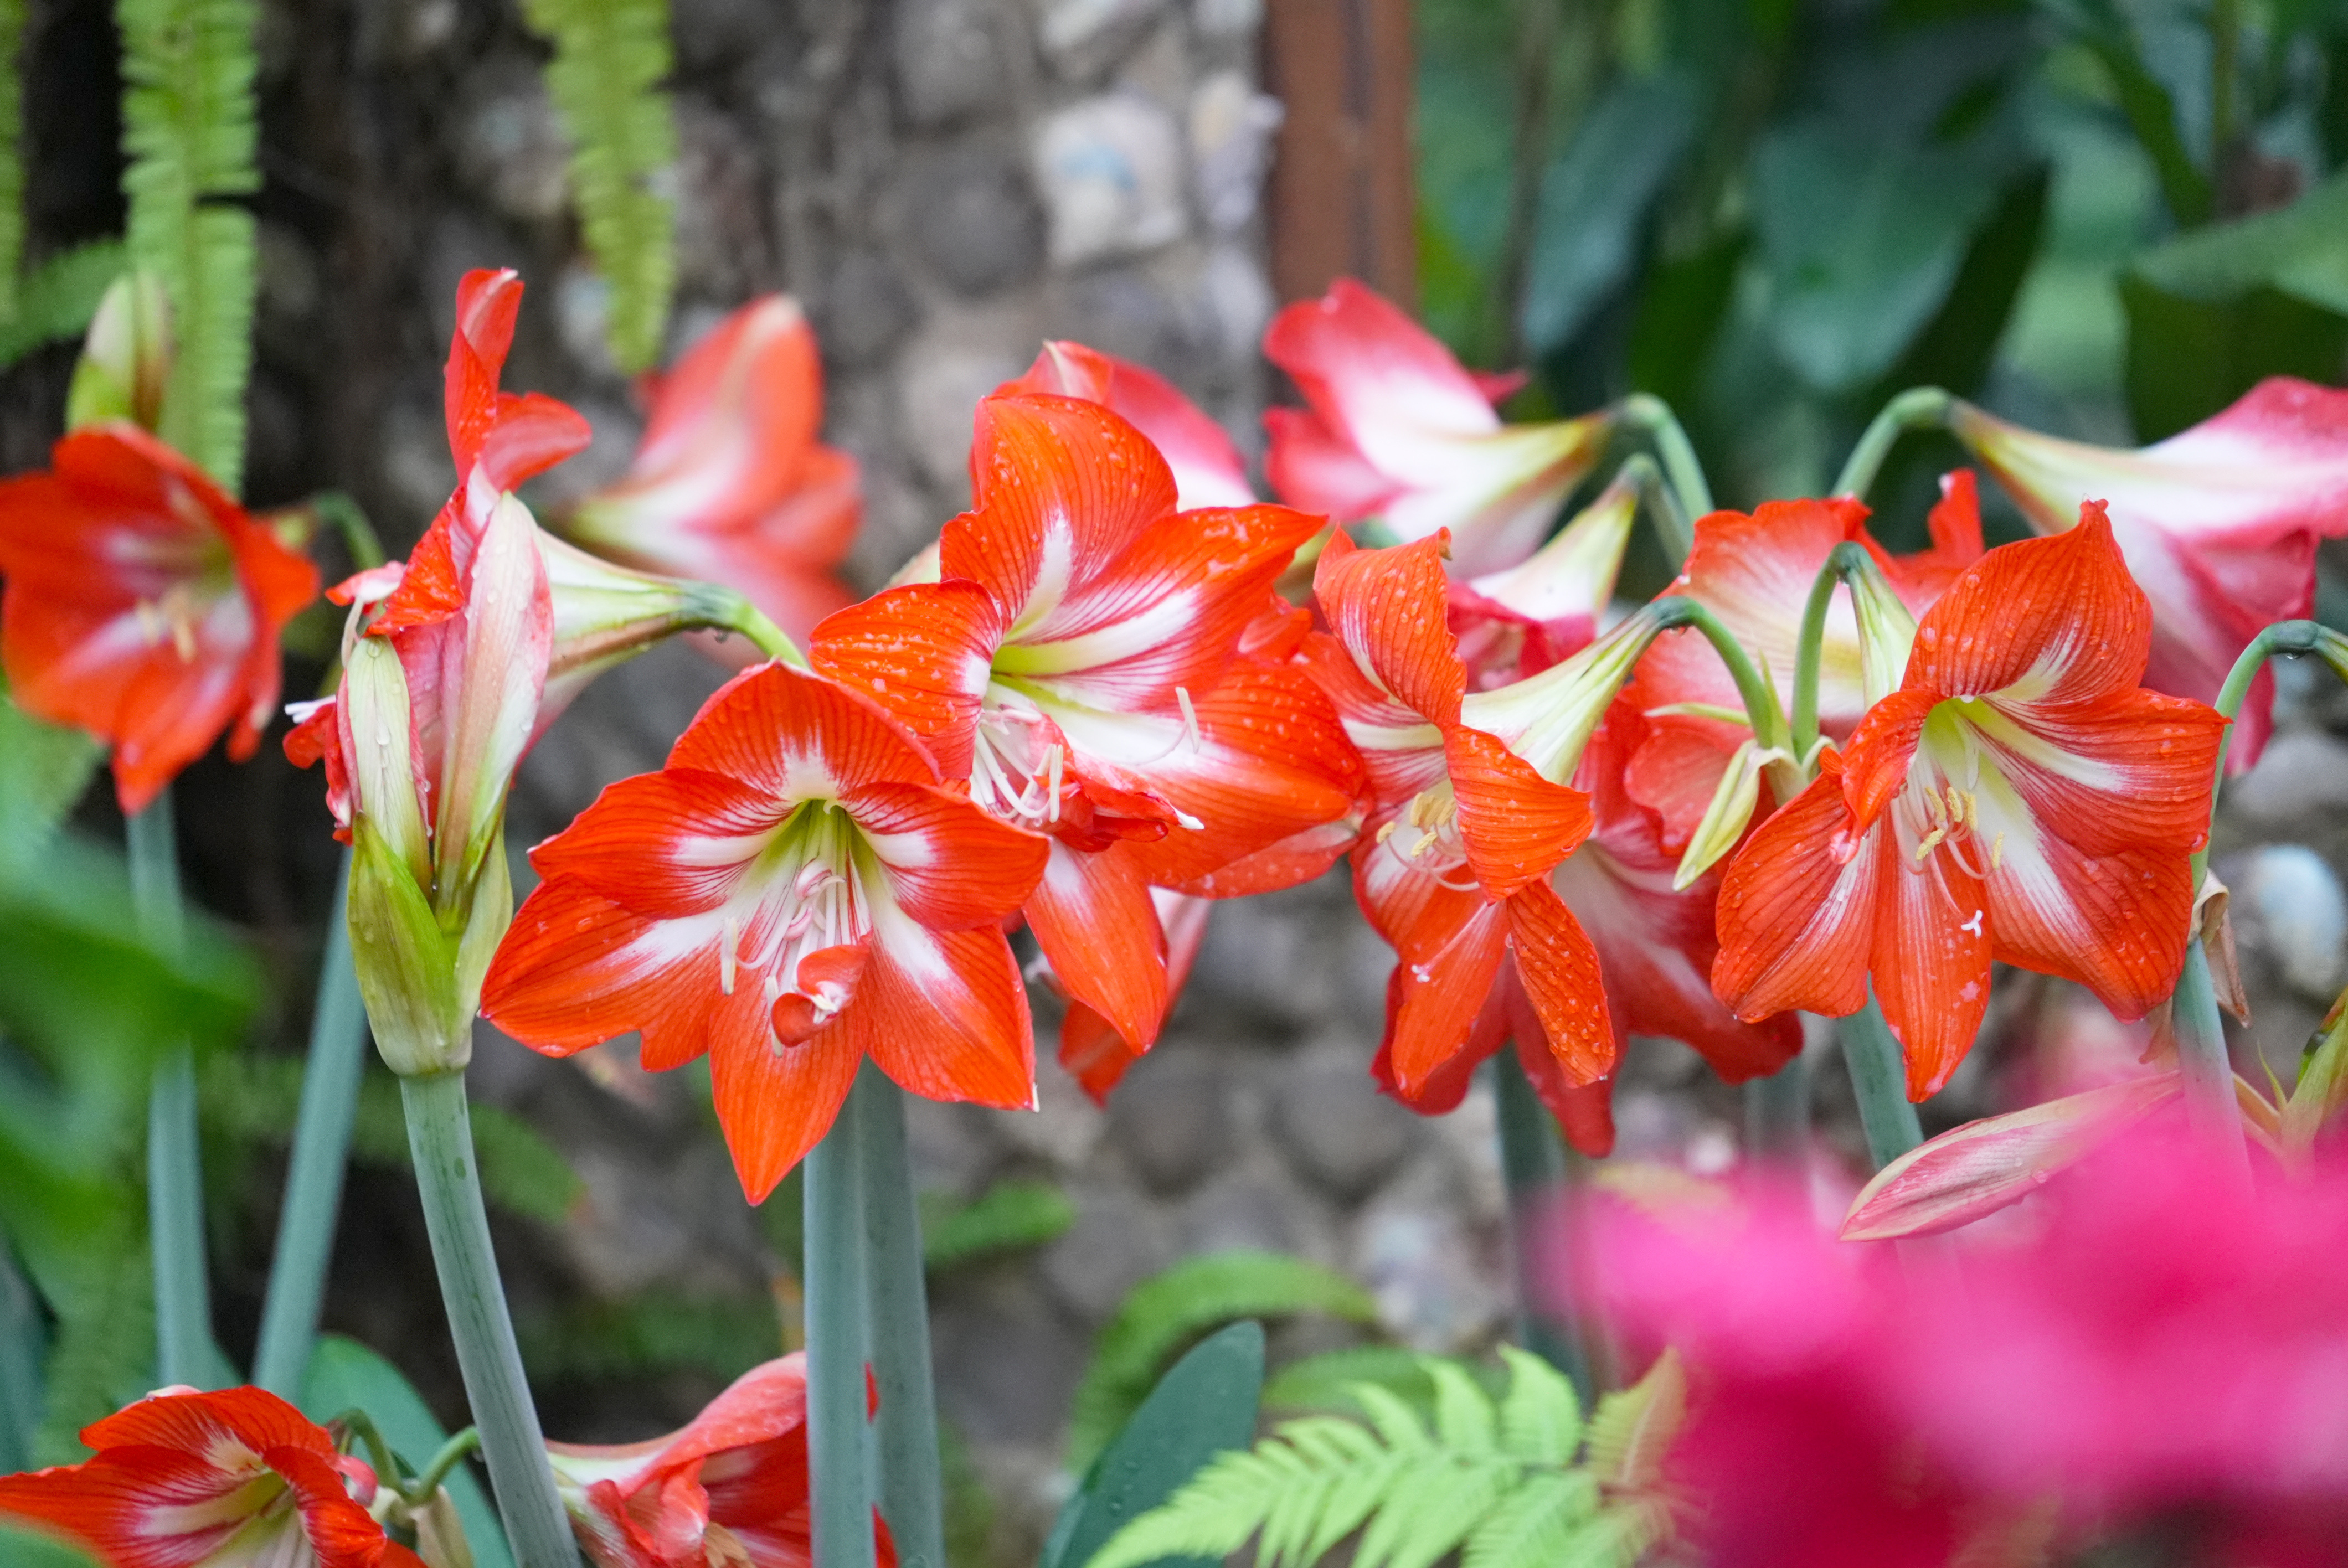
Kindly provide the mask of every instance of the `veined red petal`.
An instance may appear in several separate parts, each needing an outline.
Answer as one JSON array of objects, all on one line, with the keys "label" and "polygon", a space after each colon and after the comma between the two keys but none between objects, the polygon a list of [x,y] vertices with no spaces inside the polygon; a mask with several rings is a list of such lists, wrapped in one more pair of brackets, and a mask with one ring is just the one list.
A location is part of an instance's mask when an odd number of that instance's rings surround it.
[{"label": "veined red petal", "polygon": [[877,953],[870,959],[852,1002],[829,1024],[798,1044],[772,1043],[765,1007],[756,1008],[755,1030],[731,1030],[712,1040],[710,1050],[714,1104],[747,1199],[761,1203],[779,1182],[830,1129],[863,1062],[865,1037],[855,1023],[870,1005],[881,962]]},{"label": "veined red petal", "polygon": [[1446,731],[1445,748],[1448,774],[1455,793],[1460,836],[1471,867],[1490,897],[1506,898],[1543,877],[1589,835],[1594,822],[1588,796],[1577,789],[1550,783],[1493,736],[1462,724]]},{"label": "veined red petal", "polygon": [[1045,874],[1025,902],[1027,921],[1066,996],[1103,1018],[1118,1033],[1129,1053],[1138,1056],[1156,1040],[1169,998],[1164,939],[1145,877],[1121,845],[1095,854],[1075,851],[1055,842]]},{"label": "veined red petal", "polygon": [[496,954],[483,986],[481,1013],[499,1029],[541,1053],[561,1057],[636,1030],[644,1031],[644,1064],[655,1071],[679,1066],[705,1053],[719,1034],[739,1034],[764,1050],[765,1004],[756,983],[738,984],[730,997],[723,989],[720,953],[724,925],[714,913],[697,922],[638,915],[566,876],[543,882],[526,897]]},{"label": "veined red petal", "polygon": [[940,582],[893,587],[828,617],[818,626],[807,651],[810,667],[878,703],[925,743],[946,778],[966,777],[971,764],[972,734],[1004,629],[1001,615],[987,590],[969,582]]},{"label": "veined red petal", "polygon": [[1333,538],[1315,568],[1315,594],[1333,631],[1360,668],[1425,720],[1445,727],[1457,723],[1467,673],[1447,625],[1448,586],[1441,565],[1448,536],[1439,535],[1387,549],[1360,550],[1341,534]]},{"label": "veined red petal", "polygon": [[1035,1092],[1031,1020],[1016,959],[999,927],[932,933],[884,901],[876,904],[874,956],[853,1008],[844,1017],[872,1058],[901,1087],[927,1098],[1007,1108],[1034,1108]]},{"label": "veined red petal", "polygon": [[795,804],[723,774],[695,769],[675,768],[623,779],[604,788],[568,827],[531,850],[530,862],[545,879],[566,878],[638,914],[664,917],[705,913],[726,903]]},{"label": "veined red petal", "polygon": [[1446,776],[1442,730],[1375,683],[1334,638],[1322,631],[1306,638],[1296,661],[1335,707],[1345,734],[1362,760],[1369,791],[1368,825],[1377,826],[1420,793],[1444,782]]},{"label": "veined red petal", "polygon": [[2151,611],[2145,595],[2130,577],[2099,502],[2084,505],[2079,526],[2057,536],[2002,546],[1964,572],[1920,622],[1903,685],[1948,696],[1997,696],[2004,704],[2077,703],[2137,686],[2150,649]]},{"label": "veined red petal", "polygon": [[1225,430],[1166,379],[1144,366],[1068,341],[1050,340],[1024,376],[997,389],[999,393],[1041,393],[1074,397],[1105,405],[1135,425],[1166,458],[1175,480],[1179,508],[1251,506],[1256,499],[1247,481],[1245,465]]},{"label": "veined red petal", "polygon": [[939,782],[938,771],[921,744],[872,700],[821,675],[777,662],[760,666],[731,681],[710,699],[670,753],[667,766],[717,772],[756,786],[779,800],[834,799],[867,784],[888,782],[930,784]]},{"label": "veined red petal", "polygon": [[1894,816],[1877,830],[1889,865],[1880,876],[1870,974],[1876,999],[1905,1056],[1910,1099],[1920,1102],[1942,1087],[1973,1043],[1989,1001],[1991,953],[1987,897],[1980,879],[1946,846],[1923,852],[1908,824]]},{"label": "veined red petal", "polygon": [[1612,1021],[1597,950],[1570,911],[1545,879],[1527,883],[1506,901],[1509,938],[1520,983],[1545,1035],[1549,1051],[1570,1085],[1587,1085],[1610,1075],[1618,1059],[1617,1033]]},{"label": "veined red petal", "polygon": [[1901,873],[1890,864],[1887,828],[1859,831],[1845,800],[1838,760],[1829,752],[1818,779],[1753,833],[1731,861],[1722,879],[1716,915],[1721,948],[1711,974],[1715,991],[1736,1017],[1750,1023],[1794,1009],[1845,1017],[1864,1006],[1882,879]]},{"label": "veined red petal", "polygon": [[1465,1049],[1507,952],[1510,927],[1504,906],[1486,901],[1478,891],[1447,886],[1441,878],[1407,862],[1385,845],[1356,849],[1354,860],[1356,897],[1372,925],[1397,949],[1397,963],[1389,989],[1388,1064],[1398,1096],[1415,1102],[1430,1079]]},{"label": "veined red petal", "polygon": [[1471,436],[1497,430],[1501,424],[1482,387],[1436,339],[1394,304],[1351,278],[1339,278],[1320,300],[1299,302],[1281,311],[1264,333],[1263,353],[1295,381],[1315,410],[1360,448],[1375,455],[1382,443],[1421,431]]},{"label": "veined red petal", "polygon": [[1003,822],[974,805],[967,795],[928,784],[886,782],[859,786],[841,799],[888,878],[895,898],[921,925],[946,930],[996,924],[1018,909],[1045,871],[1049,839]]}]

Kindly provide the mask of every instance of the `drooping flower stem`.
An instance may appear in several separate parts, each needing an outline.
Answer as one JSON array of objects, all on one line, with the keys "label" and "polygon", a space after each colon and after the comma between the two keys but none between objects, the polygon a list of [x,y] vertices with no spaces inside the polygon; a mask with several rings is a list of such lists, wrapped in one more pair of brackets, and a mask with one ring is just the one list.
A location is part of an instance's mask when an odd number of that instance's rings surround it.
[{"label": "drooping flower stem", "polygon": [[867,1310],[879,1403],[877,1416],[878,1498],[903,1568],[945,1568],[938,1438],[921,1232],[907,1136],[904,1091],[874,1063],[867,1060],[849,1102],[848,1113],[857,1117],[859,1183],[864,1230]]},{"label": "drooping flower stem", "polygon": [[1908,1097],[1905,1059],[1871,989],[1864,1009],[1838,1021],[1838,1030],[1874,1167],[1879,1169],[1922,1143],[1919,1114]]},{"label": "drooping flower stem", "polygon": [[1829,494],[1836,496],[1849,496],[1863,499],[1889,455],[1903,434],[1937,427],[1942,424],[1956,399],[1941,388],[1926,386],[1909,389],[1894,396],[1875,416],[1853,448]]},{"label": "drooping flower stem", "polygon": [[1732,633],[1705,606],[1689,597],[1676,596],[1656,600],[1651,609],[1662,613],[1666,625],[1692,627],[1703,635],[1721,659],[1736,687],[1757,747],[1780,753],[1782,759],[1769,763],[1768,776],[1780,800],[1790,800],[1803,782],[1795,775],[1789,729],[1775,687]]},{"label": "drooping flower stem", "polygon": [[350,949],[346,908],[352,856],[345,850],[329,913],[300,1104],[255,1358],[254,1380],[259,1386],[289,1400],[296,1399],[313,1347],[335,1232],[348,1153],[366,1061],[367,1023]]},{"label": "drooping flower stem", "polygon": [[1552,1300],[1555,1257],[1543,1257],[1536,1248],[1537,1239],[1553,1249],[1573,1245],[1572,1219],[1557,1212],[1574,1173],[1552,1116],[1533,1091],[1513,1049],[1503,1049],[1492,1060],[1497,1102],[1499,1158],[1509,1201],[1509,1233],[1516,1287],[1518,1341],[1567,1374],[1586,1399],[1593,1396],[1591,1367],[1575,1324],[1558,1317],[1555,1307],[1539,1305]]},{"label": "drooping flower stem", "polygon": [[2233,1071],[2224,1036],[2214,987],[2202,941],[2197,936],[2189,942],[2171,1004],[2172,1027],[2188,1124],[2215,1146],[2245,1183],[2249,1180],[2248,1154]]},{"label": "drooping flower stem", "polygon": [[1634,455],[1624,462],[1612,483],[1632,487],[1646,506],[1658,540],[1670,564],[1676,568],[1684,563],[1693,545],[1693,521],[1686,511],[1677,489],[1668,482],[1653,456],[1643,453]]},{"label": "drooping flower stem", "polygon": [[1624,423],[1649,435],[1658,459],[1674,491],[1684,516],[1691,520],[1709,514],[1715,509],[1707,480],[1691,442],[1668,404],[1650,394],[1634,394],[1622,401],[1618,410]]},{"label": "drooping flower stem", "polygon": [[[196,1087],[191,1047],[182,1040],[168,1046],[153,1074],[149,1111],[148,1184],[150,1250],[153,1263],[160,1382],[210,1387],[219,1360],[213,1347],[204,1236]],[[170,790],[167,784],[150,804],[127,820],[126,834],[133,900],[142,929],[150,941],[175,952],[185,940]]]},{"label": "drooping flower stem", "polygon": [[867,1450],[867,1295],[864,1283],[865,1225],[860,1179],[866,1085],[860,1079],[831,1128],[804,1160],[804,1319],[807,1336],[808,1453],[814,1568],[872,1568],[875,1561],[870,1513],[874,1493]]},{"label": "drooping flower stem", "polygon": [[[2277,653],[2316,653],[2323,659],[2343,681],[2348,681],[2348,639],[2312,620],[2286,620],[2266,626],[2248,643],[2235,661],[2213,704],[2229,722],[2237,718],[2250,688],[2268,661]],[[2223,782],[2231,733],[2230,726],[2220,741],[2212,780],[2211,825],[2214,829],[2217,797]],[[2197,890],[2208,858],[2207,844],[2193,856],[2192,866]]]},{"label": "drooping flower stem", "polygon": [[528,1388],[494,1255],[479,1176],[461,1071],[402,1077],[401,1085],[411,1152],[442,1296],[473,1417],[482,1435],[482,1446],[503,1522],[520,1568],[575,1568],[580,1560],[547,1459],[540,1421]]}]

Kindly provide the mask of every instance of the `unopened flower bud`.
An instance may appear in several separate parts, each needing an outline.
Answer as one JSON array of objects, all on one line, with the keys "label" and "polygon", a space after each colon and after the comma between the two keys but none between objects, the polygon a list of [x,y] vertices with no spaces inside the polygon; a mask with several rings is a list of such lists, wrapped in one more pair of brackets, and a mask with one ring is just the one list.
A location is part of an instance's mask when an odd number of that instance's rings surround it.
[{"label": "unopened flower bud", "polygon": [[148,272],[124,272],[108,287],[88,332],[67,395],[67,425],[68,430],[111,418],[129,421],[150,431],[157,428],[175,356],[170,304],[160,280]]}]

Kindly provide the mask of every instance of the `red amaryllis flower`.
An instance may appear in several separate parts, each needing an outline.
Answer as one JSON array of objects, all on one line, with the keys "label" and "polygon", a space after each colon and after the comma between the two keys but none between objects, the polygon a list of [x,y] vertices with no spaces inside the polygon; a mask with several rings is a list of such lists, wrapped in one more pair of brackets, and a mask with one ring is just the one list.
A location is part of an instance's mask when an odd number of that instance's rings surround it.
[{"label": "red amaryllis flower", "polygon": [[69,433],[54,446],[50,470],[0,482],[0,574],[7,579],[0,608],[0,645],[13,700],[37,717],[87,730],[110,744],[118,801],[127,814],[143,808],[161,787],[229,731],[232,757],[249,757],[276,704],[280,682],[278,637],[286,622],[318,593],[317,572],[306,559],[285,548],[188,459],[132,425],[110,420]]},{"label": "red amaryllis flower", "polygon": [[1143,366],[1072,342],[1049,340],[1025,375],[997,389],[998,395],[1043,394],[1072,397],[1105,405],[1138,429],[1166,460],[1175,482],[1179,509],[1247,507],[1257,503],[1240,455],[1225,430],[1162,376]]},{"label": "red amaryllis flower", "polygon": [[1749,836],[1722,881],[1715,989],[1742,1019],[1795,1009],[1843,1016],[1864,1005],[1869,983],[1906,1054],[1910,1096],[1920,1101],[1941,1087],[1970,1047],[1987,1003],[1993,959],[2079,981],[2124,1019],[2139,1018],[2171,992],[2184,955],[2193,893],[2188,860],[2206,838],[2214,762],[2225,723],[2202,704],[2139,689],[2152,631],[2147,597],[2129,577],[2101,507],[2091,503],[2070,533],[2000,548],[1966,570],[1920,621],[1900,687],[1867,712],[1842,755],[1827,754],[1819,779]]},{"label": "red amaryllis flower", "polygon": [[0,1478],[0,1517],[51,1531],[86,1549],[109,1568],[423,1568],[413,1552],[389,1540],[368,1511],[376,1479],[365,1464],[338,1456],[333,1438],[279,1398],[252,1387],[210,1392],[162,1389],[83,1430],[79,1437],[96,1454],[81,1464]]},{"label": "red amaryllis flower", "polygon": [[1439,343],[1377,293],[1349,279],[1339,279],[1322,299],[1290,305],[1274,319],[1264,335],[1264,354],[1296,383],[1310,408],[1268,411],[1269,471],[1275,492],[1295,506],[1347,522],[1375,518],[1395,538],[1410,542],[1448,528],[1455,541],[1455,569],[1470,574],[1499,569],[1527,557],[1547,532],[1561,502],[1597,461],[1611,422],[1604,413],[1541,425],[1504,425],[1493,406],[1494,384],[1468,373]]},{"label": "red amaryllis flower", "polygon": [[[580,1542],[594,1568],[807,1568],[812,1563],[804,1355],[797,1353],[765,1364],[737,1378],[684,1429],[664,1437],[624,1446],[547,1445],[556,1480]],[[875,1512],[876,1544],[880,1568],[895,1568],[894,1542]]]},{"label": "red amaryllis flower", "polygon": [[971,799],[997,816],[1051,835],[1050,863],[1024,911],[1066,994],[1107,1019],[1137,1054],[1156,1039],[1169,994],[1163,941],[1149,887],[1222,893],[1206,880],[1233,863],[1344,817],[1354,805],[1360,767],[1326,700],[1300,668],[1241,651],[1272,600],[1272,582],[1323,520],[1270,505],[1178,513],[1167,464],[1134,427],[1103,406],[1063,397],[994,396],[980,404],[973,462],[977,505],[945,526],[939,553],[941,581],[894,587],[823,623],[809,648],[814,665],[887,706],[929,742],[948,778],[968,778]]},{"label": "red amaryllis flower", "polygon": [[691,348],[664,377],[647,378],[650,416],[634,460],[623,478],[583,499],[556,524],[572,539],[612,559],[664,574],[717,581],[735,587],[797,639],[852,598],[833,573],[852,542],[861,514],[860,483],[856,460],[818,440],[824,405],[817,342],[795,300],[773,294],[739,308]]},{"label": "red amaryllis flower", "polygon": [[[2135,451],[2112,450],[2046,436],[2006,423],[1961,402],[1950,412],[1950,427],[1991,469],[2042,535],[2068,529],[2086,499],[2103,500],[2128,568],[2151,601],[2154,626],[2146,684],[2173,694],[2211,702],[2247,641],[2271,622],[2312,613],[2317,540],[2348,535],[2348,393],[2280,376],[2263,381],[2223,413],[2161,442]],[[2230,771],[2254,764],[2271,727],[2272,680],[2262,671],[2241,710],[2227,759]]]},{"label": "red amaryllis flower", "polygon": [[671,751],[664,770],[613,784],[572,825],[531,852],[544,882],[524,901],[489,969],[482,998],[483,1015],[533,1049],[559,1057],[640,1029],[644,1067],[660,1071],[710,1054],[717,1112],[747,1194],[758,1202],[828,1130],[867,1055],[902,1087],[931,1098],[1025,1108],[1034,1099],[1031,1027],[1017,966],[1001,928],[1044,872],[1046,840],[994,818],[942,783],[928,753],[874,703],[816,674],[772,663],[738,677],[715,695]]},{"label": "red amaryllis flower", "polygon": [[[1865,506],[1850,498],[1765,502],[1752,515],[1715,511],[1695,523],[1692,552],[1672,590],[1704,604],[1772,679],[1787,711],[1803,613],[1811,588],[1835,546],[1847,540],[1860,541],[1911,614],[1921,614],[1982,551],[1974,477],[1960,470],[1944,477],[1942,498],[1929,516],[1932,549],[1899,559],[1887,555],[1867,535]],[[1646,717],[1646,733],[1626,762],[1625,786],[1631,798],[1654,815],[1664,847],[1676,856],[1687,847],[1728,770],[1755,739],[1735,683],[1715,649],[1693,629],[1663,634],[1643,661],[1625,699]],[[1838,594],[1828,610],[1821,648],[1818,708],[1821,734],[1838,741],[1847,737],[1865,710],[1859,622],[1850,597]]]}]

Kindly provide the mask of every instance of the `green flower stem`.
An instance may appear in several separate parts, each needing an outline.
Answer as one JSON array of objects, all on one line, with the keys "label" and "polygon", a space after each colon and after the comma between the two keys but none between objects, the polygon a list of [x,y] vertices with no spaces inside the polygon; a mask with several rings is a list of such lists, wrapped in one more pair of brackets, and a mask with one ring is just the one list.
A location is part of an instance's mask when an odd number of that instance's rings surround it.
[{"label": "green flower stem", "polygon": [[258,1386],[289,1399],[297,1398],[315,1337],[334,1240],[366,1049],[366,1020],[352,958],[345,910],[351,871],[351,854],[345,850],[328,920],[301,1100],[255,1358],[254,1378]]},{"label": "green flower stem", "polygon": [[1808,1138],[1812,1096],[1809,1071],[1804,1056],[1798,1053],[1774,1074],[1747,1081],[1744,1087],[1746,1154],[1753,1159],[1782,1162],[1798,1158]]},{"label": "green flower stem", "polygon": [[730,613],[725,620],[713,622],[713,629],[742,635],[769,659],[778,659],[800,669],[808,668],[807,659],[792,639],[745,597],[728,590],[733,600]]},{"label": "green flower stem", "polygon": [[17,1268],[4,1241],[0,1238],[0,1475],[32,1469],[35,1440],[46,1405],[41,1368],[46,1348],[40,1310],[31,1289]]},{"label": "green flower stem", "polygon": [[1691,520],[1707,515],[1715,509],[1708,482],[1690,440],[1668,404],[1650,394],[1632,394],[1617,406],[1620,416],[1625,424],[1648,435],[1676,496],[1683,515]]},{"label": "green flower stem", "polygon": [[404,1493],[411,1503],[420,1506],[430,1502],[451,1471],[479,1449],[481,1440],[478,1428],[469,1427],[453,1435],[426,1464],[420,1473],[403,1488]]},{"label": "green flower stem", "polygon": [[2250,1174],[2247,1150],[2234,1077],[2206,954],[2198,935],[2188,942],[2180,975],[2172,997],[2171,1020],[2188,1124],[2220,1150],[2230,1170],[2247,1184]]},{"label": "green flower stem", "polygon": [[871,1512],[874,1494],[867,1447],[865,1229],[859,1180],[864,1117],[859,1102],[865,1091],[860,1081],[829,1132],[804,1160],[804,1312],[808,1364],[808,1417],[814,1568],[873,1568],[875,1559]]},{"label": "green flower stem", "polygon": [[[183,1040],[168,1047],[154,1071],[149,1110],[148,1182],[149,1235],[154,1275],[159,1378],[165,1385],[205,1386],[214,1382],[221,1360],[212,1339],[205,1243],[197,1097],[191,1050]],[[168,784],[147,808],[129,818],[125,828],[134,904],[142,930],[156,945],[176,952],[185,941],[170,788]]]},{"label": "green flower stem", "polygon": [[529,1390],[499,1275],[480,1187],[462,1072],[404,1076],[401,1086],[413,1161],[452,1338],[503,1522],[520,1568],[578,1568],[577,1551],[548,1460],[541,1425]]},{"label": "green flower stem", "polygon": [[1737,689],[1758,746],[1787,753],[1787,759],[1770,763],[1767,774],[1779,801],[1790,801],[1805,782],[1791,749],[1789,730],[1775,688],[1735,637],[1704,605],[1692,599],[1677,596],[1654,601],[1668,626],[1691,626],[1704,635],[1725,665]]},{"label": "green flower stem", "polygon": [[865,1245],[866,1306],[879,1401],[877,1417],[879,1500],[903,1568],[945,1568],[940,1457],[921,1232],[908,1144],[904,1091],[869,1060],[865,1061],[848,1106],[857,1119],[859,1182]]},{"label": "green flower stem", "polygon": [[1956,399],[1938,387],[1917,387],[1898,394],[1879,411],[1855,446],[1829,494],[1863,498],[1900,436],[1910,432],[1941,426]]},{"label": "green flower stem", "polygon": [[1506,1048],[1493,1058],[1500,1163],[1509,1199],[1509,1228],[1516,1282],[1519,1342],[1570,1376],[1586,1402],[1594,1395],[1590,1364],[1576,1326],[1537,1304],[1554,1297],[1544,1260],[1529,1243],[1536,1235],[1571,1245],[1571,1232],[1560,1230],[1553,1204],[1573,1181],[1572,1158],[1564,1146],[1554,1120],[1532,1089],[1513,1048]]},{"label": "green flower stem", "polygon": [[1692,522],[1674,487],[1669,484],[1653,456],[1643,453],[1633,455],[1622,465],[1613,484],[1633,486],[1646,507],[1658,540],[1669,562],[1676,569],[1684,564],[1693,546]]},{"label": "green flower stem", "polygon": [[1892,1034],[1871,989],[1864,1009],[1838,1021],[1838,1030],[1873,1163],[1878,1170],[1922,1142],[1917,1111],[1908,1097],[1904,1052]]},{"label": "green flower stem", "polygon": [[[2271,624],[2255,636],[2238,657],[2213,704],[2218,712],[2230,722],[2237,718],[2250,688],[2267,661],[2277,653],[2320,653],[2331,663],[2331,651],[2340,645],[2340,635],[2312,620],[2290,620]],[[2213,771],[2210,826],[2214,829],[2218,795],[2223,782],[2231,733],[2230,724],[2221,738]],[[2191,866],[2197,894],[2209,855],[2206,839],[2203,847],[2194,854]],[[2348,670],[2334,669],[2348,681]]]},{"label": "green flower stem", "polygon": [[1793,675],[1793,706],[1790,723],[1793,748],[1807,768],[1819,739],[1818,701],[1825,622],[1843,576],[1838,557],[1843,547],[1838,545],[1817,575],[1805,607],[1798,635]]}]

